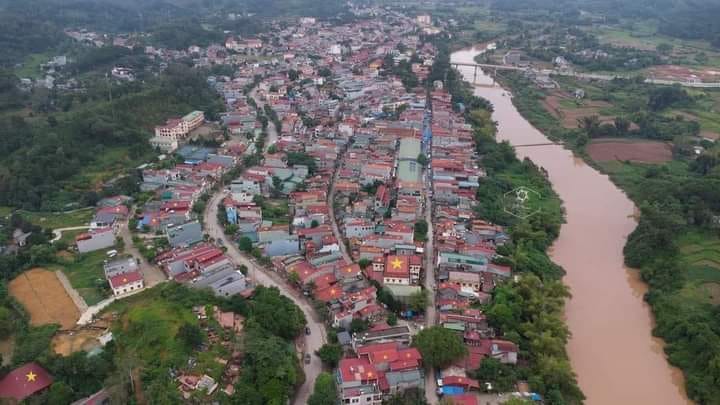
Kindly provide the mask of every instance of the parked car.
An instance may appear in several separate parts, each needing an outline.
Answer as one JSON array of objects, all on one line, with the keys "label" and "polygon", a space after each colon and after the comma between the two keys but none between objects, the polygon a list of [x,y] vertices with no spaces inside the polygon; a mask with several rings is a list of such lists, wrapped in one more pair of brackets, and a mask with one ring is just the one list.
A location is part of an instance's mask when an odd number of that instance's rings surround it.
[{"label": "parked car", "polygon": [[305,333],[306,335],[310,335],[311,333],[311,332],[310,328],[306,326],[305,329]]},{"label": "parked car", "polygon": [[311,355],[308,353],[306,353],[304,359],[305,364],[310,364],[311,360]]}]

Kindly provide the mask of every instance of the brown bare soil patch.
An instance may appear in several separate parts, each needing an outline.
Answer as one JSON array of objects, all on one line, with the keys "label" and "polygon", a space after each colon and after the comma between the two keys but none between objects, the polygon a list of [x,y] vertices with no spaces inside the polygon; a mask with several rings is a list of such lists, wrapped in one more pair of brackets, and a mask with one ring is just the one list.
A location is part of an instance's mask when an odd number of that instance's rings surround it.
[{"label": "brown bare soil patch", "polygon": [[708,295],[708,298],[713,305],[720,305],[720,283],[714,283],[705,283],[701,286]]},{"label": "brown bare soil patch", "polygon": [[55,323],[61,325],[61,329],[72,329],[79,317],[79,312],[76,306],[58,279],[54,272],[41,268],[34,268],[21,274],[11,281],[9,285],[9,293],[21,303],[28,312],[31,318],[30,323],[35,326]]},{"label": "brown bare soil patch", "polygon": [[59,332],[52,338],[52,347],[56,353],[64,356],[68,356],[73,353],[81,350],[88,352],[101,346],[99,339],[105,333],[110,330],[110,326],[114,318],[112,314],[106,313],[88,325],[82,326],[77,326],[73,329]]},{"label": "brown bare soil patch", "polygon": [[602,123],[613,122],[614,117],[610,116],[600,115],[600,110],[611,106],[611,104],[601,101],[595,101],[585,100],[579,105],[569,108],[562,105],[561,101],[570,102],[574,102],[574,96],[563,92],[556,91],[544,98],[542,103],[546,110],[552,115],[559,120],[564,128],[577,128],[579,119],[583,117],[597,115]]},{"label": "brown bare soil patch", "polygon": [[659,66],[654,66],[647,69],[647,73],[652,77],[657,79],[685,81],[693,81],[698,80],[704,82],[716,82],[720,81],[720,69],[714,68],[693,68],[676,65],[663,65]]},{"label": "brown bare soil patch", "polygon": [[700,131],[700,137],[709,139],[716,140],[720,139],[720,133],[715,132],[706,130],[702,130],[704,131]]},{"label": "brown bare soil patch", "polygon": [[0,354],[2,357],[2,361],[0,362],[0,366],[8,366],[11,362],[15,344],[15,338],[16,337],[12,336],[4,340],[0,341]]},{"label": "brown bare soil patch", "polygon": [[52,346],[55,352],[56,353],[63,356],[68,356],[73,353],[82,350],[88,352],[100,346],[100,343],[97,338],[102,335],[102,332],[97,330],[80,330],[78,331],[57,333],[52,340]]},{"label": "brown bare soil patch", "polygon": [[630,161],[646,163],[662,163],[672,160],[672,152],[671,147],[667,143],[655,141],[614,139],[593,140],[586,150],[592,159],[599,162],[616,160],[625,161]]}]

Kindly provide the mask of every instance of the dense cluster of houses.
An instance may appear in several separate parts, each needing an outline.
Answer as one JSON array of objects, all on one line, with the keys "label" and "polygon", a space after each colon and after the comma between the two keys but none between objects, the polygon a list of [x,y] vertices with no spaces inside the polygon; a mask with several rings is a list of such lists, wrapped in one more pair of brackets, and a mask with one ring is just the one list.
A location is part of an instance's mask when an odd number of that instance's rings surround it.
[{"label": "dense cluster of houses", "polygon": [[440,372],[438,392],[447,395],[465,395],[469,391],[479,389],[479,382],[468,378],[467,372],[478,368],[483,359],[492,357],[509,364],[516,364],[518,348],[514,343],[496,337],[494,330],[488,326],[485,315],[477,308],[476,303],[487,303],[491,298],[491,293],[498,283],[511,277],[511,267],[495,263],[497,247],[509,241],[509,237],[501,227],[476,218],[473,208],[477,205],[476,192],[480,179],[486,175],[483,169],[479,166],[471,129],[461,114],[453,112],[450,95],[443,90],[436,90],[431,93],[433,107],[431,161],[434,236],[434,273],[437,283],[435,300],[439,324],[461,336],[468,350],[467,356],[451,366]]},{"label": "dense cluster of houses", "polygon": [[[410,18],[389,11],[383,19],[361,19],[345,25],[331,25],[308,19],[259,38],[228,37],[224,44],[173,53],[149,48],[145,52],[160,57],[190,56],[197,67],[218,64],[233,66],[233,76],[208,76],[208,83],[223,97],[226,111],[219,116],[229,138],[219,149],[186,144],[188,133],[204,122],[203,112],[193,112],[156,128],[153,145],[181,157],[183,162],[142,167],[142,190],[155,196],[135,213],[140,231],[165,236],[169,245],[153,259],[169,278],[193,287],[210,288],[219,296],[250,295],[253,286],[222,248],[208,241],[192,207],[245,156],[260,155],[229,183],[221,203],[225,227],[241,245],[250,242],[253,254],[300,289],[322,310],[329,324],[342,330],[337,336],[346,353],[335,373],[342,403],[380,404],[383,398],[411,387],[424,390],[426,382],[422,356],[411,344],[414,331],[405,320],[389,326],[386,306],[378,298],[382,289],[403,305],[421,291],[424,277],[436,277],[435,301],[439,325],[457,333],[468,349],[468,356],[440,372],[439,391],[462,403],[477,404],[477,398],[467,394],[480,389],[480,382],[468,378],[468,371],[477,369],[483,359],[492,357],[509,364],[517,363],[518,346],[497,336],[477,304],[489,302],[494,286],[511,277],[511,268],[497,264],[497,248],[510,239],[503,228],[475,217],[476,191],[486,172],[479,166],[471,126],[453,108],[450,94],[439,85],[429,92],[424,88],[408,88],[382,65],[386,59],[409,62],[412,74],[421,80],[427,77],[437,52],[431,44],[421,41],[420,31],[433,28],[430,16]],[[222,386],[232,391],[233,367],[220,383],[205,375],[177,375],[180,390],[188,395],[201,388],[211,393]],[[106,275],[129,281],[116,291],[134,287],[131,261],[125,257],[106,264]],[[425,221],[428,201],[432,201],[432,235],[417,231]],[[270,109],[280,124],[265,130],[257,112],[268,115]],[[97,215],[98,233],[112,222],[109,209]],[[253,140],[267,135],[267,151],[258,151]],[[350,334],[352,323],[360,319],[370,327]],[[426,238],[432,238],[435,253],[426,260]]]},{"label": "dense cluster of houses", "polygon": [[196,288],[210,288],[216,295],[227,296],[238,294],[249,294],[253,289],[245,276],[220,248],[206,242],[204,231],[192,207],[201,199],[205,197],[212,186],[226,173],[237,165],[239,155],[243,152],[228,146],[221,150],[193,145],[186,145],[175,151],[184,161],[166,169],[148,168],[143,169],[141,189],[154,193],[155,197],[141,207],[138,216],[138,230],[163,234],[167,240],[168,248],[158,254],[153,260],[161,268],[168,278],[185,283]]}]

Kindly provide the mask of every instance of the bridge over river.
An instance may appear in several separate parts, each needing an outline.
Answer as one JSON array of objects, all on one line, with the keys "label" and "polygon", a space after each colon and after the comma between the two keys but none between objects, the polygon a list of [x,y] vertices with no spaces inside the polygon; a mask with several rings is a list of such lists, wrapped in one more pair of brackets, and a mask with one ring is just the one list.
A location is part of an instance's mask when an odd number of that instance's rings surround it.
[{"label": "bridge over river", "polygon": [[[616,79],[631,79],[632,75],[611,75],[588,73],[575,72],[570,70],[550,69],[538,69],[528,66],[499,65],[495,64],[471,63],[451,62],[451,66],[456,68],[465,67],[473,68],[473,83],[478,79],[478,70],[491,70],[495,72],[499,70],[522,71],[534,72],[540,74],[546,75],[569,76],[583,79],[608,81]],[[720,88],[720,82],[690,82],[650,78],[645,78],[645,83],[661,85],[679,85],[684,87],[701,88]]]}]

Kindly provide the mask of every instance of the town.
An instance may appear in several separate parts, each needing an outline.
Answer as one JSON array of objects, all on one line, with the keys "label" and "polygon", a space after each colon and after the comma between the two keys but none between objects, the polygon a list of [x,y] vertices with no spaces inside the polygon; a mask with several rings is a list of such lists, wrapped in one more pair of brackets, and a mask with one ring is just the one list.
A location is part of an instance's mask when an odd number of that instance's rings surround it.
[{"label": "town", "polygon": [[[38,31],[38,37],[52,32],[54,47],[26,55],[14,46],[0,62],[0,126],[9,133],[0,156],[0,402],[70,404],[148,403],[287,404],[436,404],[459,405],[600,403],[618,395],[628,402],[627,388],[590,342],[603,333],[615,345],[622,336],[639,365],[655,358],[686,371],[687,387],[706,387],[689,360],[700,357],[709,370],[717,361],[716,350],[704,357],[683,348],[703,333],[677,332],[677,320],[655,319],[643,299],[656,311],[690,311],[676,302],[680,290],[709,317],[718,299],[712,257],[716,224],[714,195],[699,178],[716,175],[715,73],[705,67],[681,69],[662,66],[709,59],[700,44],[665,36],[656,48],[623,46],[597,40],[626,25],[596,11],[549,11],[558,21],[534,21],[543,10],[518,10],[518,4],[333,2],[301,0],[280,14],[276,4],[235,7],[205,4],[187,17],[185,6],[137,8],[138,18],[111,6],[104,13],[70,7]],[[629,337],[638,318],[650,321],[646,331],[681,342],[683,346],[640,345]],[[648,379],[666,379],[660,367],[637,379],[639,398],[668,396],[666,383],[652,395],[642,390]],[[605,213],[605,200],[617,217],[590,221],[588,211]],[[688,267],[682,282],[666,275],[672,266]],[[707,404],[710,393],[694,388],[687,395]],[[693,172],[676,187],[667,184],[685,171]],[[617,395],[598,385],[601,380],[622,391]]]},{"label": "town", "polygon": [[[201,111],[182,111],[156,126],[150,143],[159,153],[159,161],[138,167],[143,201],[121,194],[100,200],[89,227],[76,236],[72,247],[80,254],[99,251],[106,256],[100,269],[109,286],[106,299],[90,307],[84,303],[79,325],[93,325],[104,307],[170,280],[197,289],[210,289],[215,295],[252,297],[258,285],[275,286],[303,310],[309,326],[296,343],[308,383],[313,383],[325,366],[334,366],[340,402],[380,404],[384,398],[413,388],[437,402],[438,396],[452,396],[454,403],[478,404],[481,382],[470,377],[485,358],[515,365],[519,347],[494,333],[480,307],[489,300],[496,284],[512,278],[510,266],[496,264],[497,248],[510,240],[504,229],[473,214],[479,178],[486,176],[474,148],[472,129],[455,107],[441,80],[431,83],[429,92],[418,84],[427,81],[438,51],[432,43],[420,38],[438,32],[428,15],[413,17],[386,12],[387,23],[374,18],[336,27],[303,17],[292,26],[259,38],[227,37],[224,44],[188,48],[185,53],[145,47],[145,53],[167,64],[180,57],[191,57],[196,67],[224,65],[232,68],[232,74],[207,76],[207,84],[222,98],[225,109],[214,122]],[[412,342],[417,334],[428,328],[441,328],[461,341],[464,354],[451,363],[429,364]],[[219,381],[206,374],[181,374],[176,378],[183,393],[201,389],[213,396]],[[93,47],[102,35],[81,30],[66,32],[74,39]],[[132,70],[116,65],[111,76],[121,82],[135,80]],[[294,401],[305,404],[312,390],[301,390]],[[132,38],[115,37],[115,46],[131,46]],[[339,357],[328,361],[322,353],[336,349]],[[216,320],[233,328],[221,313]]]}]

